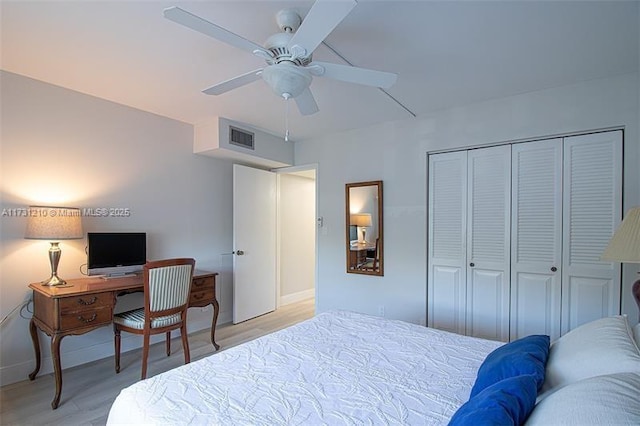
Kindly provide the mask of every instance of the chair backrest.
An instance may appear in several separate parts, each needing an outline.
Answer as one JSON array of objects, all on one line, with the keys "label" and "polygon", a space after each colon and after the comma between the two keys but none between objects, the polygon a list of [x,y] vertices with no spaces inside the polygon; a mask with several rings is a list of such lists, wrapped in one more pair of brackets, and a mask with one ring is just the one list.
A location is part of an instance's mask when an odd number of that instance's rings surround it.
[{"label": "chair backrest", "polygon": [[181,311],[186,310],[188,304],[191,287],[193,272],[195,265],[195,260],[190,258],[176,258],[145,263],[143,271],[144,276],[145,310],[149,313],[148,317],[153,317],[161,315],[169,315]]},{"label": "chair backrest", "polygon": [[380,255],[379,250],[379,238],[378,236],[375,240],[375,247],[373,263],[373,270],[376,270],[378,266],[379,262]]},{"label": "chair backrest", "polygon": [[373,258],[367,258],[367,262],[362,267],[363,270],[370,271],[374,271],[378,268],[379,262],[379,238],[376,238],[375,242],[374,253]]}]

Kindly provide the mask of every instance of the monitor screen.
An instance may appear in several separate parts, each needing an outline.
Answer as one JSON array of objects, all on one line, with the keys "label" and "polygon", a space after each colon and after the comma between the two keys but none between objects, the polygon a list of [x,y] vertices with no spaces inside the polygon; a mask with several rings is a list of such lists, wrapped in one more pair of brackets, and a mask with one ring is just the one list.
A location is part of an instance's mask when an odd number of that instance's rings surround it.
[{"label": "monitor screen", "polygon": [[125,274],[142,270],[143,265],[146,263],[146,233],[138,232],[132,233],[87,233],[87,267],[89,275],[106,274]]},{"label": "monitor screen", "polygon": [[350,235],[349,240],[350,238],[350,243],[357,242],[358,240],[358,233],[357,226],[355,225],[350,225],[349,229]]}]

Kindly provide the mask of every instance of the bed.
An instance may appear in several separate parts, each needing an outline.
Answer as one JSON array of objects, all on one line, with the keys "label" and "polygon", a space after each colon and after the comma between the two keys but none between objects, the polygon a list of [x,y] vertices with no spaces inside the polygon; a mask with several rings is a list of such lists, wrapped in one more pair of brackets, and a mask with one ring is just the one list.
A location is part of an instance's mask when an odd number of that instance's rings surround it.
[{"label": "bed", "polygon": [[[477,424],[499,424],[510,418],[512,424],[563,424],[592,424],[595,418],[615,424],[640,424],[640,352],[626,317],[618,316],[595,321],[572,331],[549,346],[548,336],[535,336],[535,342],[525,339],[507,344],[449,333],[404,322],[343,311],[319,313],[309,320],[137,383],[122,390],[109,411],[108,424],[219,424],[232,425],[400,424],[404,425]],[[533,373],[527,370],[529,360],[534,360]],[[531,345],[535,346],[532,352],[523,354]]]}]

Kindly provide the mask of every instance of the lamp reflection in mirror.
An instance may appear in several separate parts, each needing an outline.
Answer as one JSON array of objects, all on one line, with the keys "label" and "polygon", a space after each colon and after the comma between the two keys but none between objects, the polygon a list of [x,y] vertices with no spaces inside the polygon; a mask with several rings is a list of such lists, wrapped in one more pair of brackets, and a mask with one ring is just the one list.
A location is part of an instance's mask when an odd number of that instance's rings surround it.
[{"label": "lamp reflection in mirror", "polygon": [[[601,260],[612,261],[626,263],[640,263],[640,207],[633,207],[625,216],[622,222],[614,234],[601,257]],[[632,293],[636,295],[640,294],[640,278],[632,285]]]},{"label": "lamp reflection in mirror", "polygon": [[42,282],[42,285],[54,286],[65,285],[66,281],[59,278],[57,274],[57,270],[61,254],[61,250],[58,245],[60,240],[75,239],[83,238],[83,234],[80,209],[76,208],[37,206],[32,206],[28,208],[27,225],[25,235],[26,239],[48,240],[51,245],[49,251],[49,257],[51,269],[51,275],[49,279]]},{"label": "lamp reflection in mirror", "polygon": [[361,228],[362,230],[363,243],[366,243],[366,227],[372,226],[372,218],[370,213],[361,213],[357,214],[350,214],[350,224],[355,225]]}]

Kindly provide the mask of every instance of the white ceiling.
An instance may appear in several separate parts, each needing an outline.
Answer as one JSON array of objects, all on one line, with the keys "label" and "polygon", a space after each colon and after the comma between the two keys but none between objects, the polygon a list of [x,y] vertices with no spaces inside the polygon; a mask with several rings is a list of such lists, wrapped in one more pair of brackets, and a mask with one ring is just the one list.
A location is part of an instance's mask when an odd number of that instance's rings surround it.
[{"label": "white ceiling", "polygon": [[[387,1],[359,0],[356,7],[327,38],[325,42],[356,66],[398,73],[398,82],[387,92],[418,116],[441,109],[613,75],[635,72],[639,70],[639,2],[605,1],[513,1],[495,2],[473,1]],[[189,123],[197,123],[216,115],[243,122],[276,134],[283,134],[285,105],[261,80],[219,96],[205,96],[200,90],[263,65],[263,60],[163,18],[162,9],[176,5],[260,44],[276,31],[275,14],[281,9],[293,7],[304,17],[313,1],[12,1],[0,0],[1,69]],[[321,111],[311,116],[300,116],[293,102],[290,106],[291,139],[297,140],[412,116],[379,89],[315,77],[311,87]],[[314,60],[344,63],[323,44],[314,52]]]}]

